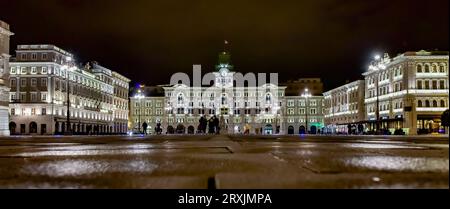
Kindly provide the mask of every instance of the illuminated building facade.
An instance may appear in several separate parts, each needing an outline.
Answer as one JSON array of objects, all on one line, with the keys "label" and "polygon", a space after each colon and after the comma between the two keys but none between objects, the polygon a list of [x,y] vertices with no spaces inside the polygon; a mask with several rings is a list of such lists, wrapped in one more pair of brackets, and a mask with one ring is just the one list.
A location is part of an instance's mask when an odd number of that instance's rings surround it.
[{"label": "illuminated building facade", "polygon": [[[18,45],[15,57],[10,64],[10,78],[9,82],[11,89],[9,94],[11,119],[9,126],[11,134],[19,134],[42,135],[71,133],[76,134],[103,134],[126,133],[126,126],[128,118],[128,105],[125,101],[128,96],[128,79],[119,74],[99,65],[95,62],[82,68],[77,67],[73,55],[53,45]],[[67,118],[67,109],[68,105],[70,117],[69,124]]]},{"label": "illuminated building facade", "polygon": [[410,135],[443,132],[445,128],[441,124],[440,118],[442,113],[449,107],[448,69],[449,59],[448,52],[429,52],[424,50],[416,52],[406,52],[393,58],[386,54],[383,57],[377,56],[365,74],[365,95],[366,119],[369,120],[368,126],[369,130],[378,131],[389,131],[392,135],[398,130]]},{"label": "illuminated building facade", "polygon": [[305,133],[307,128],[309,133],[317,133],[323,126],[323,96],[317,96],[303,97],[299,95],[295,96],[285,96],[286,87],[271,83],[259,84],[255,86],[237,85],[234,80],[236,76],[230,61],[230,55],[227,51],[219,54],[219,62],[216,67],[217,71],[213,72],[214,82],[211,86],[205,86],[193,87],[183,84],[160,86],[162,95],[158,96],[149,94],[146,88],[140,88],[130,100],[130,127],[136,132],[142,131],[142,123],[148,124],[147,133],[154,133],[156,125],[159,121],[164,134],[193,134],[198,133],[199,119],[204,116],[207,120],[214,116],[220,119],[221,133],[232,134],[259,134],[263,135],[282,134],[292,134]]},{"label": "illuminated building facade", "polygon": [[323,93],[325,102],[325,109],[324,118],[326,127],[325,133],[339,134],[358,133],[364,132],[364,126],[361,122],[365,121],[365,106],[364,102],[365,94],[365,80],[358,80],[336,88]]},{"label": "illuminated building facade", "polygon": [[10,38],[13,34],[10,29],[8,24],[0,20],[0,136],[7,136],[10,134],[8,129],[9,119],[9,115],[8,111],[9,107],[9,99],[8,97],[10,88],[9,87],[9,62],[10,56],[9,54]]}]

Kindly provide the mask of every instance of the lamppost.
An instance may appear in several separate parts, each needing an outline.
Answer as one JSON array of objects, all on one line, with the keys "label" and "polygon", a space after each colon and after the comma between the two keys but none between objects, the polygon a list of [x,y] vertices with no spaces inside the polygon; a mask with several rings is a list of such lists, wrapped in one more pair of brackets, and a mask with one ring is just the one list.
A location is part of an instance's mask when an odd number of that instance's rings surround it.
[{"label": "lamppost", "polygon": [[376,73],[374,75],[375,79],[376,99],[376,110],[375,114],[376,120],[376,129],[379,134],[380,131],[380,120],[379,101],[379,83],[381,79],[379,78],[380,70],[382,70],[386,69],[385,60],[380,57],[382,56],[378,55],[376,55],[375,54],[374,59],[369,66],[369,70],[373,71]]},{"label": "lamppost", "polygon": [[66,77],[66,90],[67,94],[66,99],[67,109],[66,113],[67,119],[67,124],[66,135],[70,135],[72,134],[70,122],[70,84],[69,71],[72,71],[76,69],[75,65],[74,67],[72,61],[72,57],[68,57],[70,56],[66,57],[66,62],[62,67],[66,72],[65,71]]},{"label": "lamppost", "polygon": [[305,98],[306,106],[305,116],[306,122],[306,134],[308,134],[308,109],[309,105],[308,102],[308,98],[311,97],[311,94],[310,94],[308,89],[307,88],[303,91],[305,92],[301,95],[301,97]]},{"label": "lamppost", "polygon": [[141,89],[139,89],[137,94],[134,97],[138,99],[138,106],[137,104],[138,110],[138,130],[140,134],[141,132],[141,112],[142,110],[141,99],[145,97],[144,96],[142,93]]}]

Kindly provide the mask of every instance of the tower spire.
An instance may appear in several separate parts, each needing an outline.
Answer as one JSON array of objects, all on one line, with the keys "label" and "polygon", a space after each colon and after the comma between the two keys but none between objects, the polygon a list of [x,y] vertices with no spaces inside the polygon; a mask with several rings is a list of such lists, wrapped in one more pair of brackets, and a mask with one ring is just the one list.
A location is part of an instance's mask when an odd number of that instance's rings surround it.
[{"label": "tower spire", "polygon": [[224,41],[224,45],[223,48],[224,46],[223,50],[224,52],[228,52],[229,41],[225,39]]}]

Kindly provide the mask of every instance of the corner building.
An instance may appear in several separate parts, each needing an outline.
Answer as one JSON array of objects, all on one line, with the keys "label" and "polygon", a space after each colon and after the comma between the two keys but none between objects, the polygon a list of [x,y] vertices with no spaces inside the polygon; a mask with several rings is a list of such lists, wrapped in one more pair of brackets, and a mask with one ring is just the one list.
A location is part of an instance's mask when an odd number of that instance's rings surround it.
[{"label": "corner building", "polygon": [[[11,120],[9,126],[10,134],[33,135],[65,134],[69,129],[73,134],[103,134],[126,133],[127,110],[128,106],[124,101],[128,95],[123,91],[127,91],[129,79],[94,62],[83,67],[76,66],[74,56],[66,51],[53,45],[18,45],[15,58],[11,61],[9,83],[11,87],[9,95]],[[69,99],[70,127],[67,122],[67,111],[68,97]]]},{"label": "corner building", "polygon": [[414,135],[418,134],[441,133],[445,131],[441,124],[441,115],[449,106],[449,84],[448,73],[449,59],[448,52],[441,52],[435,51],[431,52],[422,50],[417,52],[406,52],[393,58],[386,54],[379,60],[378,65],[369,67],[368,71],[363,74],[365,78],[365,95],[366,117],[369,130],[376,131],[378,122],[379,129],[388,131],[392,134],[397,130],[402,130],[405,134]]}]

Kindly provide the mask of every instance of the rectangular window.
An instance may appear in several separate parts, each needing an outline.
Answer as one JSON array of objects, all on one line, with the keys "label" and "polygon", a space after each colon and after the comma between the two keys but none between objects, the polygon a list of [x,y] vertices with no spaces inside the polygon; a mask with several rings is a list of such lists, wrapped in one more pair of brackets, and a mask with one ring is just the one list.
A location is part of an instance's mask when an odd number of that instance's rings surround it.
[{"label": "rectangular window", "polygon": [[21,74],[26,74],[27,72],[26,68],[25,67],[21,67]]},{"label": "rectangular window", "polygon": [[305,108],[299,108],[299,114],[305,114]]},{"label": "rectangular window", "polygon": [[35,93],[31,93],[31,101],[36,101],[37,97],[37,94]]},{"label": "rectangular window", "polygon": [[21,87],[26,87],[27,83],[27,79],[25,78],[21,78],[20,83]]},{"label": "rectangular window", "polygon": [[24,52],[22,55],[21,53],[21,58],[22,60],[26,60],[26,54]]},{"label": "rectangular window", "polygon": [[43,86],[43,87],[47,86],[47,78],[41,78],[41,86]]},{"label": "rectangular window", "polygon": [[33,87],[37,86],[37,79],[35,78],[31,78],[31,86]]},{"label": "rectangular window", "polygon": [[11,108],[11,115],[15,115],[15,108]]},{"label": "rectangular window", "polygon": [[310,110],[310,114],[316,114],[316,109],[315,108],[311,108]]},{"label": "rectangular window", "polygon": [[32,53],[31,59],[32,58],[34,60],[38,59],[37,58],[37,54],[36,53]]},{"label": "rectangular window", "polygon": [[37,72],[37,68],[35,67],[31,67],[31,74],[36,74]]},{"label": "rectangular window", "polygon": [[16,85],[16,79],[12,78],[10,81],[10,87],[15,87]]},{"label": "rectangular window", "polygon": [[11,67],[10,74],[16,74],[16,68],[15,67]]},{"label": "rectangular window", "polygon": [[445,81],[444,80],[440,80],[440,89],[445,89]]},{"label": "rectangular window", "polygon": [[46,115],[46,108],[42,108],[41,113],[41,115]]},{"label": "rectangular window", "polygon": [[31,108],[31,115],[36,115],[36,109],[35,108]]},{"label": "rectangular window", "polygon": [[294,113],[294,109],[290,108],[288,110],[288,115],[293,115]]},{"label": "rectangular window", "polygon": [[47,74],[48,70],[47,72],[47,67],[42,67],[41,74]]},{"label": "rectangular window", "polygon": [[47,57],[47,53],[43,53],[42,56],[42,60],[46,60],[48,56]]},{"label": "rectangular window", "polygon": [[46,100],[47,102],[47,93],[41,93],[41,100],[45,102]]}]

